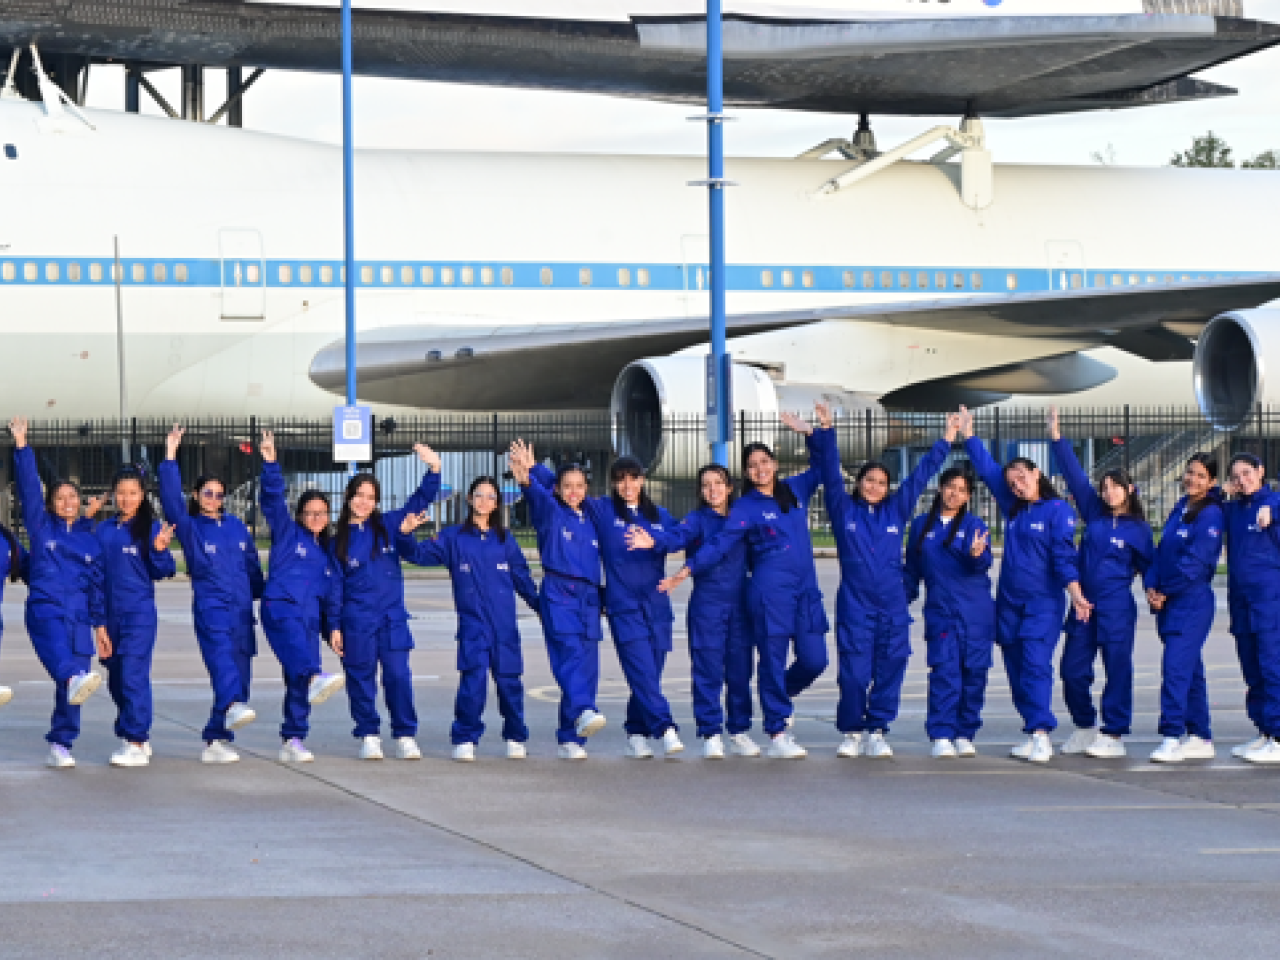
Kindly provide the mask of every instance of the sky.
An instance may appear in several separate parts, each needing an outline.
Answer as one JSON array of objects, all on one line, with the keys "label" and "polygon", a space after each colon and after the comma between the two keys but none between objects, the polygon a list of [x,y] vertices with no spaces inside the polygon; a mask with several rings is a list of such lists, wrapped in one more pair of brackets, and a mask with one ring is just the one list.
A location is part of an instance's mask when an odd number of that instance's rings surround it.
[{"label": "sky", "polygon": [[[697,108],[587,95],[486,88],[357,77],[355,84],[355,139],[360,148],[667,154],[701,154],[704,149],[705,126],[688,121]],[[997,163],[1088,164],[1094,152],[1112,153],[1117,164],[1138,166],[1165,165],[1175,152],[1189,147],[1192,137],[1212,129],[1234,149],[1237,161],[1280,145],[1280,49],[1274,49],[1196,75],[1202,79],[1238,88],[1240,96],[1211,102],[1033,119],[987,121],[987,137]],[[341,136],[341,91],[338,77],[268,71],[245,98],[245,127],[284,135],[337,143]],[[733,156],[793,156],[831,137],[850,136],[856,118],[838,115],[739,109],[726,129],[726,150]],[[959,118],[871,118],[882,151],[917,134],[938,122],[955,123]],[[94,67],[88,104],[122,110],[124,82],[119,68]],[[1251,0],[1246,10],[1252,18],[1280,22],[1280,0]],[[177,70],[148,74],[171,104],[179,102]],[[220,71],[207,71],[206,109],[211,113],[219,104],[224,82]],[[144,94],[144,113],[161,113]]]}]

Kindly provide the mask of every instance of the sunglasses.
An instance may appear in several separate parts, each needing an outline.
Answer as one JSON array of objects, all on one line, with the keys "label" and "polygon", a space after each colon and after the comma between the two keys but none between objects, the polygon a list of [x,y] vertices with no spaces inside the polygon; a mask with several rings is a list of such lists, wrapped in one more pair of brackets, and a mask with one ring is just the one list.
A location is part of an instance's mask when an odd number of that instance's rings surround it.
[{"label": "sunglasses", "polygon": [[200,496],[203,497],[221,501],[225,499],[226,495],[224,491],[215,490],[211,488],[207,488],[200,491]]}]

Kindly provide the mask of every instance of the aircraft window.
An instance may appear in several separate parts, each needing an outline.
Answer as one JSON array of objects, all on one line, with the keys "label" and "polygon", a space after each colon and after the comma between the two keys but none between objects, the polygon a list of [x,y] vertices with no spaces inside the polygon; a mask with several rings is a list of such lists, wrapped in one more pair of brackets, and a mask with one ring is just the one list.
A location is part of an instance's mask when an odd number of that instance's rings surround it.
[{"label": "aircraft window", "polygon": [[1122,286],[1124,282],[1123,276],[1117,274],[1112,276],[1111,281],[1112,286]]},{"label": "aircraft window", "polygon": [[794,284],[794,273],[790,270],[783,270],[781,274],[782,287],[792,287]]},{"label": "aircraft window", "polygon": [[412,286],[414,282],[414,271],[412,267],[407,266],[403,266],[400,271],[401,279],[401,284],[407,286]]},{"label": "aircraft window", "polygon": [[346,284],[346,270],[345,266],[339,268],[338,273],[338,282],[342,284]]},{"label": "aircraft window", "polygon": [[1129,275],[1129,285],[1135,285],[1139,284],[1140,280],[1139,275]]},{"label": "aircraft window", "polygon": [[903,289],[908,289],[911,284],[910,274],[906,272],[899,272],[899,286]]},{"label": "aircraft window", "polygon": [[[146,269],[144,264],[138,263],[134,263],[131,270],[132,281],[136,283],[142,283],[146,281]],[[253,279],[249,282],[255,282]]]},{"label": "aircraft window", "polygon": [[964,275],[961,273],[955,273],[953,276],[953,287],[956,289],[964,289],[965,284],[964,279]]},{"label": "aircraft window", "polygon": [[73,282],[79,282],[82,278],[82,269],[80,264],[74,262],[68,264],[68,279]]},{"label": "aircraft window", "polygon": [[426,358],[428,362],[436,362],[442,360],[442,353],[438,350],[432,350],[427,353]]},{"label": "aircraft window", "polygon": [[153,267],[153,280],[158,283],[165,283],[167,276],[167,270],[165,264],[155,264]]},{"label": "aircraft window", "polygon": [[592,272],[590,268],[580,268],[579,273],[579,281],[581,286],[591,286],[592,282]]},{"label": "aircraft window", "polygon": [[618,285],[622,287],[629,287],[631,282],[630,271],[626,268],[619,268],[617,272],[617,277]]},{"label": "aircraft window", "polygon": [[1157,282],[1157,278],[1153,275],[1146,275],[1146,281],[1149,285]]},{"label": "aircraft window", "polygon": [[460,271],[460,278],[463,285],[471,285],[474,283],[475,275],[474,268],[470,267],[463,267]]},{"label": "aircraft window", "polygon": [[763,287],[768,288],[772,288],[774,281],[773,276],[773,272],[769,270],[763,270],[761,273],[761,282]]},{"label": "aircraft window", "polygon": [[447,267],[442,267],[440,272],[441,276],[441,283],[444,285],[452,285],[454,282],[454,272],[453,268]]},{"label": "aircraft window", "polygon": [[458,348],[455,354],[455,359],[466,359],[474,356],[474,349],[469,347]]},{"label": "aircraft window", "polygon": [[380,268],[380,282],[384,285],[390,285],[395,283],[395,276],[394,269],[389,266],[384,266]]},{"label": "aircraft window", "polygon": [[646,268],[639,268],[637,271],[637,282],[640,287],[648,287],[650,284],[650,271]]},{"label": "aircraft window", "polygon": [[1070,279],[1070,285],[1072,289],[1080,289],[1082,285],[1082,277],[1080,274],[1072,273]]},{"label": "aircraft window", "polygon": [[502,285],[507,286],[513,285],[514,279],[514,273],[511,267],[504,267],[501,269],[500,276]]},{"label": "aircraft window", "polygon": [[[310,285],[313,281],[313,268],[309,265],[303,265],[299,267],[299,282]],[[185,272],[186,270],[185,265],[180,265],[175,269],[179,269],[183,272],[183,276],[179,278],[175,276],[175,279],[186,280]]]},{"label": "aircraft window", "polygon": [[0,266],[0,276],[5,281],[13,281],[16,276],[16,271],[13,263],[7,262]]},{"label": "aircraft window", "polygon": [[1181,280],[1184,282],[1190,281],[1188,280],[1192,279],[1187,275],[1186,276],[1185,274],[1181,276]]},{"label": "aircraft window", "polygon": [[1018,280],[1016,274],[1012,273],[1008,273],[1006,279],[1006,284],[1009,291],[1016,291],[1018,287]]},{"label": "aircraft window", "polygon": [[482,267],[480,273],[482,285],[492,285],[494,281],[494,270],[490,267]]},{"label": "aircraft window", "polygon": [[4,153],[7,158],[13,160],[18,158],[18,154],[16,145],[10,144],[6,144],[4,148]]},{"label": "aircraft window", "polygon": [[23,267],[23,280],[30,282],[38,279],[38,268],[36,264],[32,263],[26,263]]},{"label": "aircraft window", "polygon": [[434,284],[434,268],[428,266],[421,269],[421,282],[425,285],[430,285]]},{"label": "aircraft window", "polygon": [[100,282],[103,278],[103,269],[101,264],[97,263],[93,263],[89,265],[89,279],[93,282]]},{"label": "aircraft window", "polygon": [[543,286],[551,286],[553,283],[553,273],[551,268],[545,267],[540,269],[540,281]]},{"label": "aircraft window", "polygon": [[869,271],[864,271],[862,279],[864,288],[872,288],[875,284],[875,277],[873,272]]},{"label": "aircraft window", "polygon": [[360,281],[365,284],[372,284],[374,275],[372,267],[368,266],[360,267],[360,274],[359,272]]},{"label": "aircraft window", "polygon": [[1095,274],[1094,279],[1095,286],[1102,288],[1107,286],[1107,278],[1105,274]]},{"label": "aircraft window", "polygon": [[112,264],[110,270],[110,280],[113,282],[117,282],[121,280],[122,276],[122,267],[118,264]]},{"label": "aircraft window", "polygon": [[60,268],[58,264],[54,263],[47,263],[45,270],[46,281],[56,281],[60,279]]},{"label": "aircraft window", "polygon": [[333,282],[333,268],[330,266],[321,266],[319,272],[320,282],[324,284],[329,284]]},{"label": "aircraft window", "polygon": [[842,279],[844,288],[854,288],[856,279],[853,271],[844,271]]},{"label": "aircraft window", "polygon": [[261,265],[256,263],[251,263],[247,265],[245,274],[247,282],[251,284],[258,284],[262,282]]},{"label": "aircraft window", "polygon": [[[929,275],[923,272],[918,275],[917,284],[921,289],[927,289],[929,286]],[[946,273],[939,273],[935,275],[935,285],[940,289],[945,289],[946,285]]]},{"label": "aircraft window", "polygon": [[891,288],[893,284],[892,272],[882,272],[880,278],[882,288]]},{"label": "aircraft window", "polygon": [[278,269],[278,279],[280,283],[285,284],[292,283],[292,268],[288,265],[280,265]]},{"label": "aircraft window", "polygon": [[970,281],[971,288],[975,290],[981,290],[983,287],[983,278],[981,273],[975,272],[971,274]]},{"label": "aircraft window", "polygon": [[929,286],[929,274],[925,272],[918,272],[916,278],[917,287],[921,289],[927,289]]},{"label": "aircraft window", "polygon": [[814,285],[814,275],[812,271],[802,271],[802,285],[807,288],[812,288]]},{"label": "aircraft window", "polygon": [[189,281],[189,270],[187,265],[183,263],[174,264],[174,281],[180,283],[185,283]]},{"label": "aircraft window", "polygon": [[1175,280],[1174,276],[1170,275],[1164,275],[1164,282],[1171,283]]}]

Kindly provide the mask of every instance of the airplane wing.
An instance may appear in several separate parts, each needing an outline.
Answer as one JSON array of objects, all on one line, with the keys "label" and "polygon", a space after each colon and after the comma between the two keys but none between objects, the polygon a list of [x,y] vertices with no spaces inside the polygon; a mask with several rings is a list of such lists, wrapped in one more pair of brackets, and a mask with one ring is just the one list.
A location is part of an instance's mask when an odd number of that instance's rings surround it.
[{"label": "airplane wing", "polygon": [[[361,397],[370,401],[438,409],[519,410],[591,409],[607,406],[614,379],[628,363],[644,357],[661,356],[708,341],[707,317],[667,320],[489,328],[403,327],[370,332],[356,347]],[[1005,337],[1067,337],[1116,346],[1152,360],[1190,360],[1191,342],[1173,330],[1201,325],[1224,311],[1254,307],[1280,297],[1280,273],[1242,279],[1009,295],[993,295],[737,315],[728,318],[729,336],[742,336],[823,322],[851,321]],[[340,340],[321,350],[313,360],[309,377],[319,386],[340,394],[345,384],[344,346]]]}]

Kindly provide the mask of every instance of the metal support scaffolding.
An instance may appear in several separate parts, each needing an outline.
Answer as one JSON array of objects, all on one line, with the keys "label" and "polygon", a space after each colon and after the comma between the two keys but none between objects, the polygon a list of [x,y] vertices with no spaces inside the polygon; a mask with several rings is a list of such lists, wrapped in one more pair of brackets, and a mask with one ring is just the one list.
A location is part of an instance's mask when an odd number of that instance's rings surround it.
[{"label": "metal support scaffolding", "polygon": [[203,67],[198,65],[186,65],[182,68],[182,119],[195,122],[203,122],[204,116],[204,78]]},{"label": "metal support scaffolding", "polygon": [[140,75],[132,65],[127,65],[125,73],[125,111],[131,113],[140,113],[141,101],[141,92]]},{"label": "metal support scaffolding", "polygon": [[[226,112],[228,126],[238,128],[243,127],[243,95],[249,85],[243,83],[241,67],[230,67],[226,71],[227,103],[211,118],[211,122],[216,123],[221,113]],[[262,71],[258,71],[250,81],[250,85],[260,75]]]}]

